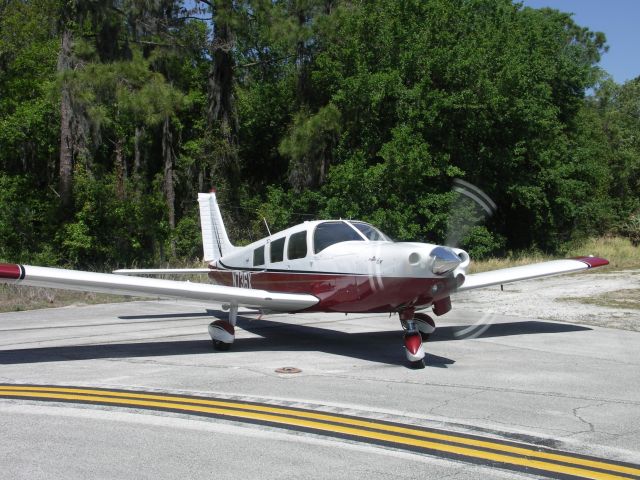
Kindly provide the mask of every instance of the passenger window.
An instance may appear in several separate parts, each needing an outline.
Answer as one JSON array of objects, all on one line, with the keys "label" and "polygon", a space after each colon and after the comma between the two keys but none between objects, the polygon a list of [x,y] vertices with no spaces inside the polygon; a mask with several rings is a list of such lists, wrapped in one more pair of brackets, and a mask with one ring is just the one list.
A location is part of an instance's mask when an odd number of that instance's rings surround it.
[{"label": "passenger window", "polygon": [[289,238],[288,246],[287,251],[287,255],[288,259],[295,259],[302,258],[306,257],[307,253],[307,238],[306,240],[307,232],[303,231],[292,234]]},{"label": "passenger window", "polygon": [[253,265],[256,266],[261,266],[265,264],[264,246],[255,249],[253,253]]},{"label": "passenger window", "polygon": [[272,241],[270,244],[270,262],[274,263],[275,262],[281,262],[283,259],[284,251],[285,237]]},{"label": "passenger window", "polygon": [[350,241],[354,240],[359,241],[364,241],[364,239],[350,226],[343,222],[339,221],[340,222],[325,222],[318,225],[314,233],[314,252],[317,253],[334,244],[346,241]]}]

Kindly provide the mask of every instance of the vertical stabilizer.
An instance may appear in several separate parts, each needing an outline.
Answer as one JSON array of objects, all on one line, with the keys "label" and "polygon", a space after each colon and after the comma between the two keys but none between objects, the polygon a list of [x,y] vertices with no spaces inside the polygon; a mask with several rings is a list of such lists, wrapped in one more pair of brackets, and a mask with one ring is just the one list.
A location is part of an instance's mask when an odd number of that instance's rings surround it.
[{"label": "vertical stabilizer", "polygon": [[215,192],[209,193],[198,193],[198,199],[200,212],[204,257],[204,261],[209,262],[217,260],[235,249],[228,237],[217,201]]}]

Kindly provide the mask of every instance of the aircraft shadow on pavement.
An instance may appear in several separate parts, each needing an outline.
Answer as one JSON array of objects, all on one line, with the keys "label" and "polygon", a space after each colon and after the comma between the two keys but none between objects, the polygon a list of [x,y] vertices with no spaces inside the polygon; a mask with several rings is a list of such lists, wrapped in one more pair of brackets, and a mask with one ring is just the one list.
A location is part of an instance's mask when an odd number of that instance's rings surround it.
[{"label": "aircraft shadow on pavement", "polygon": [[[259,320],[238,316],[238,327],[255,334],[259,337],[237,338],[230,352],[293,351],[316,351],[393,365],[405,365],[406,361],[402,352],[402,331],[359,332],[351,333],[308,325],[281,322],[263,319]],[[153,342],[117,343],[0,350],[0,364],[20,364],[110,358],[146,357],[205,354],[228,354],[213,351],[211,340],[182,340]],[[438,327],[426,345],[427,354],[425,361],[428,367],[448,368],[455,360],[428,353],[428,343],[442,341],[465,340],[461,333],[469,333],[475,338],[485,338],[546,333],[578,332],[592,329],[582,326],[531,320],[525,321],[489,324],[445,326]],[[168,315],[150,315],[121,317],[134,319],[149,318],[168,318]],[[170,314],[170,318],[189,318],[196,314]],[[209,311],[216,317],[225,318],[227,314],[223,312]]]}]

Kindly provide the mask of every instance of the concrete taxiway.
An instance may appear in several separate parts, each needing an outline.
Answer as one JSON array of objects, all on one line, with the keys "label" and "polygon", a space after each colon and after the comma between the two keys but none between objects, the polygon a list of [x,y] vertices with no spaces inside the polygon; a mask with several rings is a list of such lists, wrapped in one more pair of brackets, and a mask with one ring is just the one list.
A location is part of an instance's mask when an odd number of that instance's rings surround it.
[{"label": "concrete taxiway", "polygon": [[[490,318],[469,309],[469,303],[438,319],[438,329],[428,344],[427,366],[423,371],[406,368],[397,318],[380,315],[304,314],[260,316],[250,311],[241,314],[236,343],[230,352],[213,352],[206,328],[213,315],[225,315],[215,304],[208,314],[202,305],[184,302],[140,301],[124,303],[0,314],[0,384],[28,384],[136,391],[146,394],[196,396],[358,418],[525,445],[625,463],[640,464],[640,332],[493,314]],[[155,410],[134,404],[121,406],[90,400],[69,404],[60,399],[0,398],[0,461],[4,478],[174,478],[179,476],[233,478],[243,475],[261,478],[354,478],[526,478],[531,475],[469,460],[407,450],[347,436],[328,436],[306,429],[287,429],[266,422],[248,423],[225,417],[196,416],[172,409]],[[296,367],[300,373],[277,373],[280,367]]]}]

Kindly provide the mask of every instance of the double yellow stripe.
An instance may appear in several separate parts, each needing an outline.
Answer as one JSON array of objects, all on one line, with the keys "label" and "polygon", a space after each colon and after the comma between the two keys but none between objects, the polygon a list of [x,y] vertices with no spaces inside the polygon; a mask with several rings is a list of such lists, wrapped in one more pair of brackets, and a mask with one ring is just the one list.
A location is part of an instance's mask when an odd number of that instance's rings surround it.
[{"label": "double yellow stripe", "polygon": [[145,393],[116,391],[82,388],[11,385],[0,385],[0,397],[19,397],[31,399],[44,399],[105,404],[175,410],[187,413],[201,413],[303,428],[319,432],[326,432],[364,439],[381,441],[400,446],[416,447],[478,460],[501,463],[519,467],[523,469],[529,468],[561,474],[594,479],[607,479],[640,478],[640,468],[617,464],[602,460],[581,458],[560,452],[539,451],[525,446],[516,446],[489,439],[481,439],[405,426],[296,409],[226,400],[173,396]]}]

